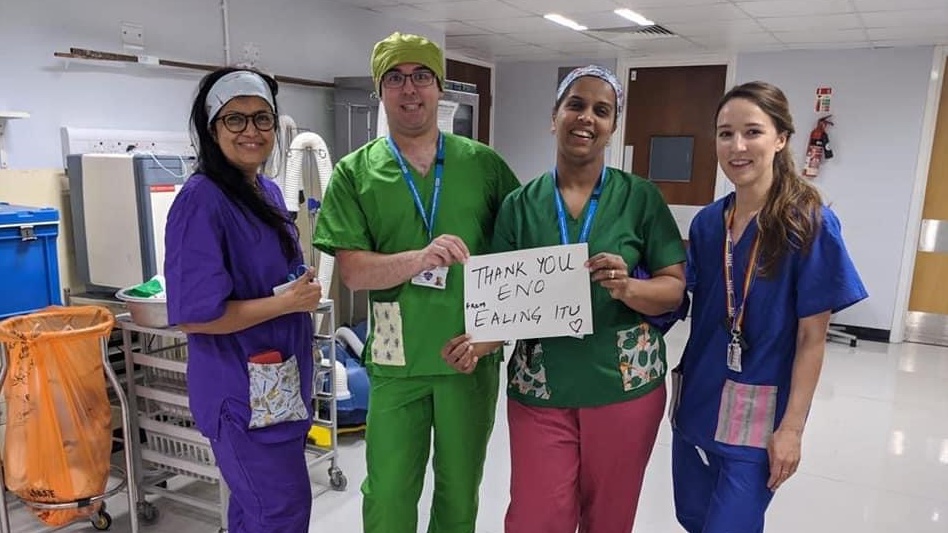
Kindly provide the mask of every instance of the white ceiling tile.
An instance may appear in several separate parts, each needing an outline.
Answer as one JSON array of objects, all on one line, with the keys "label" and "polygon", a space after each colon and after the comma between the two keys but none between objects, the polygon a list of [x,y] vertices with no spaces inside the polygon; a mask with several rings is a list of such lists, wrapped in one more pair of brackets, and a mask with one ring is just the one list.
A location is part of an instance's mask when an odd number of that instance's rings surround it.
[{"label": "white ceiling tile", "polygon": [[927,39],[910,39],[888,40],[872,41],[873,48],[879,48],[909,47],[939,45],[948,45],[948,36],[934,41]]},{"label": "white ceiling tile", "polygon": [[863,26],[857,14],[837,14],[818,17],[794,17],[762,18],[756,19],[767,31],[794,31],[817,30],[827,30],[822,33],[831,31],[851,29],[858,29]]},{"label": "white ceiling tile", "polygon": [[497,47],[496,55],[524,55],[532,53],[546,53],[553,52],[554,50],[540,46],[520,43],[519,44]]},{"label": "white ceiling tile", "polygon": [[383,5],[367,8],[373,11],[389,17],[399,18],[407,20],[424,21],[450,20],[447,18],[429,18],[425,11],[414,6],[403,4],[397,4],[395,5]]},{"label": "white ceiling tile", "polygon": [[[480,19],[493,19],[526,16],[528,13],[498,0],[463,0],[444,3],[418,4],[415,8],[425,13],[425,20],[453,20],[464,21]],[[423,21],[422,19],[415,18],[413,19]]]},{"label": "white ceiling tile", "polygon": [[477,59],[489,62],[493,61],[495,56],[494,54],[475,48],[452,48],[450,51],[464,58]]},{"label": "white ceiling tile", "polygon": [[670,8],[675,7],[696,6],[722,3],[722,0],[615,0],[619,7],[637,10],[644,8],[666,7]]},{"label": "white ceiling tile", "polygon": [[663,25],[668,29],[679,35],[686,36],[706,36],[710,35],[756,33],[764,31],[763,27],[755,20],[751,19],[739,19],[741,20],[723,21],[715,21],[700,23],[672,23]]},{"label": "white ceiling tile", "polygon": [[865,42],[813,42],[811,43],[801,43],[785,44],[784,48],[788,50],[816,50],[839,49],[859,49],[871,47],[871,43]]},{"label": "white ceiling tile", "polygon": [[484,35],[492,33],[492,32],[457,21],[440,21],[438,22],[426,22],[427,25],[440,29],[445,32],[446,36],[456,35]]},{"label": "white ceiling tile", "polygon": [[704,52],[708,50],[705,47],[682,39],[672,39],[674,40],[651,41],[642,41],[624,46],[630,50],[637,51],[663,53],[675,53]]},{"label": "white ceiling tile", "polygon": [[495,63],[528,63],[544,61],[550,61],[563,58],[561,52],[550,51],[550,52],[532,54],[502,55],[495,56]]},{"label": "white ceiling tile", "polygon": [[736,45],[745,45],[752,44],[756,45],[771,44],[776,45],[781,44],[770,32],[761,32],[759,33],[729,34],[722,34],[690,38],[690,40],[702,45],[710,47]]},{"label": "white ceiling tile", "polygon": [[914,10],[943,8],[946,4],[945,0],[901,0],[897,1],[887,0],[853,0],[855,6],[857,10],[865,12],[886,11],[893,11]]},{"label": "white ceiling tile", "polygon": [[463,48],[475,48],[493,51],[500,48],[517,46],[524,43],[510,38],[506,36],[495,34],[486,35],[454,36],[446,37],[445,45],[453,49],[454,47]]},{"label": "white ceiling tile", "polygon": [[[570,57],[624,57],[649,54],[683,54],[713,51],[764,51],[771,50],[927,45],[948,42],[948,0],[436,0],[335,0],[340,3],[370,9],[390,16],[429,24],[445,32],[448,49],[468,56],[502,61],[537,60]],[[546,21],[539,15],[549,12],[558,12],[594,29],[635,27],[612,12],[615,7],[627,7],[638,11],[677,34],[670,37],[598,31],[574,32]]]},{"label": "white ceiling tile", "polygon": [[729,3],[716,3],[714,4],[672,7],[660,7],[641,9],[636,10],[641,14],[661,25],[678,22],[688,23],[695,22],[747,19],[747,15],[733,4]]},{"label": "white ceiling tile", "polygon": [[344,4],[352,6],[365,8],[366,7],[388,6],[392,5],[396,5],[400,3],[400,0],[337,0],[338,3]]},{"label": "white ceiling tile", "polygon": [[570,15],[570,18],[590,28],[638,27],[638,25],[624,18],[617,15],[612,11],[588,11],[578,14]]},{"label": "white ceiling tile", "polygon": [[771,52],[788,50],[787,45],[780,43],[782,44],[760,44],[754,45],[748,44],[736,46],[735,50],[743,52]]},{"label": "white ceiling tile", "polygon": [[542,32],[520,32],[508,35],[518,41],[533,44],[544,45],[562,43],[566,44],[577,43],[596,43],[596,39],[582,32],[578,32],[564,28],[554,27]]},{"label": "white ceiling tile", "polygon": [[550,22],[540,17],[533,16],[521,17],[484,20],[465,20],[466,24],[496,33],[505,33],[528,32],[542,31],[550,27]]},{"label": "white ceiling tile", "polygon": [[539,15],[543,15],[549,13],[556,13],[567,16],[586,13],[592,11],[613,11],[618,7],[613,0],[583,0],[579,2],[575,0],[544,0],[541,2],[534,2],[522,3],[514,1],[507,2],[525,11]]},{"label": "white ceiling tile", "polygon": [[787,44],[826,43],[855,43],[859,42],[867,44],[868,40],[864,30],[855,29],[857,30],[843,30],[831,32],[798,31],[792,32],[774,32],[774,36],[780,41]]},{"label": "white ceiling tile", "polygon": [[561,45],[550,45],[547,47],[558,51],[575,55],[600,53],[607,52],[616,53],[624,51],[622,47],[612,44],[600,42],[596,43]]},{"label": "white ceiling tile", "polygon": [[867,34],[871,40],[928,40],[939,37],[948,37],[948,26],[944,25],[934,25],[932,26],[900,26],[881,28],[867,28]]},{"label": "white ceiling tile", "polygon": [[849,0],[764,0],[760,1],[738,1],[735,5],[752,17],[813,16],[838,13],[848,13],[853,11],[852,6]]},{"label": "white ceiling tile", "polygon": [[887,27],[904,25],[906,26],[913,25],[948,24],[948,3],[943,9],[927,10],[912,10],[881,12],[869,12],[860,14],[866,27]]}]

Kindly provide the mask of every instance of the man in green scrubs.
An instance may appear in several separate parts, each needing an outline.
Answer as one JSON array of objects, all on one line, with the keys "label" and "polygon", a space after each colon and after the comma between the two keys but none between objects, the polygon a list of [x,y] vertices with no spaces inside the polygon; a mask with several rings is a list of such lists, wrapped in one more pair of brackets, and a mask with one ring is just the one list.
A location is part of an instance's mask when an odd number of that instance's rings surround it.
[{"label": "man in green scrubs", "polygon": [[[417,531],[417,505],[422,489],[433,433],[435,486],[429,533],[474,533],[480,485],[488,440],[493,426],[498,391],[500,358],[497,344],[472,344],[464,337],[463,262],[471,255],[488,253],[496,214],[505,196],[520,184],[502,158],[487,146],[438,129],[437,114],[444,78],[444,58],[439,46],[422,37],[396,33],[376,44],[371,59],[372,74],[386,114],[391,135],[373,140],[338,162],[325,195],[313,241],[318,250],[335,255],[342,280],[351,290],[368,290],[372,325],[363,355],[372,379],[366,437],[368,475],[362,487],[364,532],[371,533],[412,533]],[[458,373],[442,359],[442,351],[463,351],[481,359],[472,373]]]}]

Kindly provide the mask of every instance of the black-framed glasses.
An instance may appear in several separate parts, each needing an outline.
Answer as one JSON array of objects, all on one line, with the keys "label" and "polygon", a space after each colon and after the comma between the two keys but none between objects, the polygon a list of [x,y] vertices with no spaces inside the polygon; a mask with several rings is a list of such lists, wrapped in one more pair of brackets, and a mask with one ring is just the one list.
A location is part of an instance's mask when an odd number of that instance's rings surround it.
[{"label": "black-framed glasses", "polygon": [[222,122],[225,128],[232,133],[241,133],[245,131],[251,119],[255,127],[258,131],[269,131],[275,128],[277,119],[274,113],[266,111],[261,111],[250,115],[234,112],[221,116],[216,119]]},{"label": "black-framed glasses", "polygon": [[416,87],[423,87],[432,85],[437,80],[433,71],[425,69],[420,69],[407,74],[401,72],[396,70],[390,71],[384,74],[381,79],[383,87],[391,89],[397,89],[403,87],[407,79],[411,78],[412,84]]}]

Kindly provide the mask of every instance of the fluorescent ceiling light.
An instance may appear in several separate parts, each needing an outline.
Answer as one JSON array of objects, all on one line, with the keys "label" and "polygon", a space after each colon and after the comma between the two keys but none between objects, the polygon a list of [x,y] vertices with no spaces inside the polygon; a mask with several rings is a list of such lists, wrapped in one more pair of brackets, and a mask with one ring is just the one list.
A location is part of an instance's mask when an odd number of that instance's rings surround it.
[{"label": "fluorescent ceiling light", "polygon": [[623,9],[616,9],[614,13],[633,22],[642,26],[650,26],[656,24],[650,20],[638,13],[629,9],[621,8]]},{"label": "fluorescent ceiling light", "polygon": [[560,15],[551,13],[544,15],[544,18],[551,21],[569,28],[578,31],[584,31],[588,29],[586,26],[581,25],[575,21],[567,18]]}]

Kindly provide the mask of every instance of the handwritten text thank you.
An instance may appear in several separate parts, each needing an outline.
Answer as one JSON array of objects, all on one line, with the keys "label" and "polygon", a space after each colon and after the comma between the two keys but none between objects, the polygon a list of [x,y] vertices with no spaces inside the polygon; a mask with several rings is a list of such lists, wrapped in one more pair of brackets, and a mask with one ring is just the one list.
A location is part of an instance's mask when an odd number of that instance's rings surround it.
[{"label": "handwritten text thank you", "polygon": [[594,332],[591,316],[589,271],[583,266],[588,257],[587,244],[554,246],[470,257],[465,267],[465,329],[476,342],[567,336],[581,336]]}]

